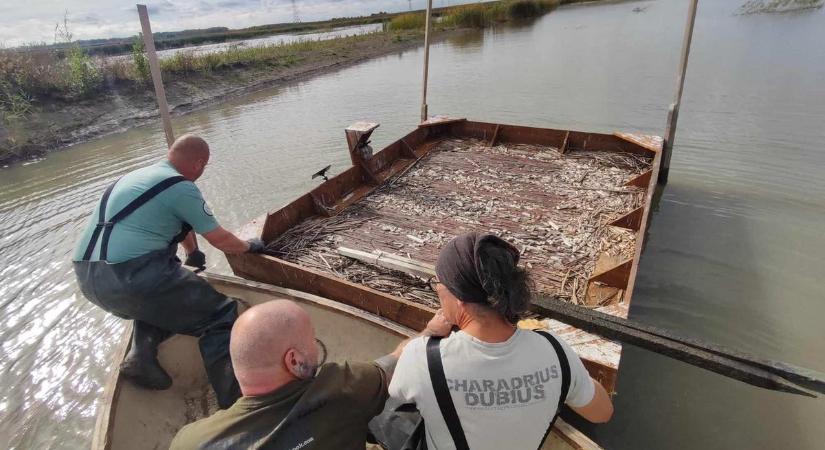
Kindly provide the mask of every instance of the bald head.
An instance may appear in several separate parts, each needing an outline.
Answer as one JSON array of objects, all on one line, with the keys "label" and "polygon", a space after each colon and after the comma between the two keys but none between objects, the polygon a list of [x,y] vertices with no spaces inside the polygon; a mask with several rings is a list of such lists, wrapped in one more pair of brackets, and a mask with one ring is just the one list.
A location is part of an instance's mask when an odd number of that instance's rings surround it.
[{"label": "bald head", "polygon": [[191,134],[186,134],[176,139],[168,151],[167,158],[180,174],[191,181],[197,180],[202,174],[208,162],[210,154],[210,150],[206,141],[198,136]]},{"label": "bald head", "polygon": [[315,344],[315,335],[308,313],[294,302],[286,300],[277,300],[254,306],[240,316],[233,326],[230,343],[230,351],[234,371],[244,395],[262,395],[273,391],[292,380],[306,377],[304,372],[317,368],[318,351]]}]

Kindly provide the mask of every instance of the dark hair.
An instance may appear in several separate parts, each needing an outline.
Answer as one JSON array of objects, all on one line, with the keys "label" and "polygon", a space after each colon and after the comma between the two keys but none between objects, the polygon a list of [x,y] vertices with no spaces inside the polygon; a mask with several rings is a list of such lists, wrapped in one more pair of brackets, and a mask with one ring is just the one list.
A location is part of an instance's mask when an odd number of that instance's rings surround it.
[{"label": "dark hair", "polygon": [[513,253],[504,247],[487,242],[482,242],[479,246],[477,253],[479,260],[479,276],[484,289],[489,296],[488,301],[489,307],[506,318],[511,323],[516,324],[527,311],[531,302],[532,290],[532,285],[529,275],[524,269],[517,266],[517,260]]}]

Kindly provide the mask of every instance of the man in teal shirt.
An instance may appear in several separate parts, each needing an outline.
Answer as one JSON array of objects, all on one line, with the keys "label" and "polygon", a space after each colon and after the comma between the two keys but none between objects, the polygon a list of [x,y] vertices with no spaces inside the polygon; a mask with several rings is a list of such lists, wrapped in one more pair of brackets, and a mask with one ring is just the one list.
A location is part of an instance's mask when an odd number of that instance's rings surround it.
[{"label": "man in teal shirt", "polygon": [[183,268],[176,256],[178,242],[183,246],[187,254],[186,265],[203,269],[206,257],[197,247],[195,233],[200,234],[215,247],[227,253],[262,252],[265,247],[260,239],[244,241],[220,226],[194,182],[202,175],[209,158],[209,147],[203,139],[193,135],[183,135],[172,144],[165,160],[125,175],[107,189],[79,241],[73,258],[75,271],[81,291],[91,302],[119,317],[135,321],[131,349],[121,366],[121,374],[141,386],[152,389],[168,389],[173,381],[157,361],[157,346],[171,334],[185,334],[199,337],[200,349],[208,377],[222,409],[230,406],[240,395],[229,356],[229,333],[237,315],[237,305],[235,301],[218,292],[197,275]]}]

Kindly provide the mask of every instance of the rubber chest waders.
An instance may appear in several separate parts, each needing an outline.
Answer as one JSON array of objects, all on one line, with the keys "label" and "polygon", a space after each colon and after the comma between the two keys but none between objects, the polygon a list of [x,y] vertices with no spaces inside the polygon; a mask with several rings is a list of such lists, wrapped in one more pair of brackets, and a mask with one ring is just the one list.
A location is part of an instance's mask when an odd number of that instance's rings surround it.
[{"label": "rubber chest waders", "polygon": [[[149,201],[167,189],[187,179],[182,176],[175,176],[163,180],[137,197],[106,221],[106,212],[108,200],[112,191],[119,180],[109,186],[102,196],[99,209],[98,221],[87,246],[82,261],[90,261],[102,231],[99,259],[107,262],[109,240],[113,227]],[[181,232],[173,238],[170,244],[177,244],[183,240],[192,228],[189,224],[184,222]]]}]

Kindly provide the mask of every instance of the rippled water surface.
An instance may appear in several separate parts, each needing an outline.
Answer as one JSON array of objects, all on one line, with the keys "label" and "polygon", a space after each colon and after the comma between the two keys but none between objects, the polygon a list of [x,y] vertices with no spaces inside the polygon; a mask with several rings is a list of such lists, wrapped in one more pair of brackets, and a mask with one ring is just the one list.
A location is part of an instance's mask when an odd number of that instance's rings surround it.
[{"label": "rippled water surface", "polygon": [[[631,317],[825,372],[825,297],[821,283],[825,268],[825,10],[794,14],[734,16],[740,1],[701,2],[669,184],[659,204],[639,274]],[[74,242],[103,188],[125,172],[152,163],[162,156],[163,138],[158,126],[131,130],[53,154],[43,161],[0,170],[0,446],[12,448],[88,448],[103,383],[114,366],[112,351],[121,338],[123,324],[85,301],[77,291],[69,261]],[[563,8],[531,24],[472,33],[435,44],[431,56],[430,111],[490,121],[607,132],[619,130],[660,134],[671,97],[687,1],[661,0]],[[315,185],[309,175],[329,163],[337,173],[348,166],[343,127],[356,120],[371,119],[383,123],[374,136],[376,149],[413,128],[419,112],[421,50],[386,57],[282,89],[265,91],[175,119],[175,130],[201,133],[212,144],[213,158],[200,185],[224,226],[235,228],[270,208],[279,206]],[[760,390],[627,346],[619,378],[616,415],[612,423],[588,431],[607,448],[823,448],[825,403]],[[210,271],[229,271],[219,252],[208,249]]]}]

